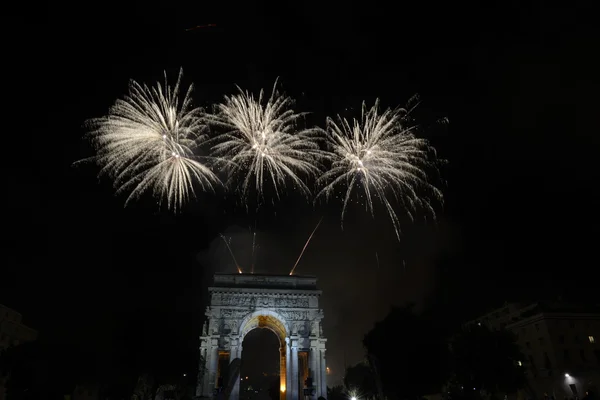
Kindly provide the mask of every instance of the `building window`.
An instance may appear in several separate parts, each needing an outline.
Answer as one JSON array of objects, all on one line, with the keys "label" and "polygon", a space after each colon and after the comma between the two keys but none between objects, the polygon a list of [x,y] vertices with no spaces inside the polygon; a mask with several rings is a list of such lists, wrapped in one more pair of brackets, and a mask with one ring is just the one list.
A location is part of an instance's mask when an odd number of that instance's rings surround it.
[{"label": "building window", "polygon": [[595,337],[591,335],[587,337],[589,338],[588,339],[590,343],[594,344],[595,342]]}]

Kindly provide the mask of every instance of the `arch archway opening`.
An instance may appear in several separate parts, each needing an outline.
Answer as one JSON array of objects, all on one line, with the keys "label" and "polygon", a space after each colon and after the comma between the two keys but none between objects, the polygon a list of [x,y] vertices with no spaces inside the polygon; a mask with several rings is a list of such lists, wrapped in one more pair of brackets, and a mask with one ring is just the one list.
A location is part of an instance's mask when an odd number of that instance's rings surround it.
[{"label": "arch archway opening", "polygon": [[[242,325],[240,331],[240,339],[242,342],[242,360],[241,383],[244,383],[246,376],[250,379],[251,375],[245,375],[245,365],[250,363],[244,361],[244,352],[247,348],[255,348],[260,352],[261,346],[256,346],[251,343],[252,337],[256,335],[262,340],[273,340],[273,336],[277,340],[276,344],[262,346],[263,349],[268,348],[272,349],[280,354],[274,358],[278,363],[270,361],[273,364],[264,367],[265,371],[256,371],[264,377],[258,376],[257,381],[265,382],[263,378],[268,378],[271,373],[266,371],[274,369],[279,373],[270,377],[279,377],[279,384],[277,385],[276,381],[269,383],[268,397],[277,400],[285,400],[287,388],[286,361],[287,355],[286,348],[287,350],[286,338],[288,335],[288,330],[283,320],[276,314],[270,311],[262,311],[249,315]],[[247,336],[250,342],[246,343]],[[263,358],[266,358],[263,350]],[[266,377],[262,373],[267,373]],[[241,396],[243,391],[239,391]]]},{"label": "arch archway opening", "polygon": [[256,328],[246,334],[243,341],[242,360],[240,374],[240,400],[281,400],[280,380],[281,354],[279,340],[276,335],[272,330],[264,328]]}]

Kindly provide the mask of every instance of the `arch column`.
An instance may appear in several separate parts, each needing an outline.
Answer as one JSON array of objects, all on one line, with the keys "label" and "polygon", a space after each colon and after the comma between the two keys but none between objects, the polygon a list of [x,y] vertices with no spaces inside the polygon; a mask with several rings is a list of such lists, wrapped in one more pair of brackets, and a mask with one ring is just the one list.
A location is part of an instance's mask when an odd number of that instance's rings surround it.
[{"label": "arch column", "polygon": [[210,357],[208,375],[208,386],[205,391],[206,395],[210,396],[212,397],[214,389],[215,389],[217,382],[218,362],[219,358],[218,349],[218,339],[212,339],[210,351]]},{"label": "arch column", "polygon": [[230,346],[230,352],[229,363],[230,365],[229,372],[232,376],[229,377],[229,382],[233,384],[229,396],[229,400],[239,400],[240,376],[240,371],[238,368],[235,372],[233,366],[236,359],[241,359],[242,348],[242,344],[239,339],[235,339],[231,339]]},{"label": "arch column", "polygon": [[326,361],[324,344],[320,351],[320,365],[321,363],[320,370],[321,375],[320,384],[320,395],[327,399],[327,378]]},{"label": "arch column", "polygon": [[293,399],[292,380],[292,373],[291,350],[291,341],[289,337],[285,337],[286,360],[286,400],[297,400]]},{"label": "arch column", "polygon": [[291,356],[292,360],[291,365],[292,366],[290,376],[291,374],[291,384],[292,400],[299,400],[299,374],[298,351],[298,339],[291,339]]},{"label": "arch column", "polygon": [[316,341],[311,341],[311,345],[309,358],[310,358],[309,362],[310,366],[310,375],[313,381],[313,387],[315,387],[314,393],[311,399],[315,400],[319,397],[320,389],[320,366],[319,349],[317,346]]},{"label": "arch column", "polygon": [[207,346],[207,341],[205,338],[201,338],[200,354],[199,367],[198,377],[196,391],[196,396],[200,397],[205,395],[206,389],[208,386],[208,374],[207,370],[208,364],[208,358],[209,354]]},{"label": "arch column", "polygon": [[286,364],[287,366],[286,350],[287,346],[284,342],[280,349],[280,400],[286,400],[287,386],[287,375]]}]

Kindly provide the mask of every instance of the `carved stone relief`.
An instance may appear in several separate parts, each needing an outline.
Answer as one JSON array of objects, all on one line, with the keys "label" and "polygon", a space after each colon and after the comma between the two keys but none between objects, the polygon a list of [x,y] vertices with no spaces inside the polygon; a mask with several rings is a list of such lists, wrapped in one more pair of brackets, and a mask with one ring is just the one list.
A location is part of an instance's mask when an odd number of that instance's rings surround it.
[{"label": "carved stone relief", "polygon": [[300,308],[305,308],[309,307],[309,299],[301,297],[273,297],[263,296],[241,295],[231,294],[233,295],[220,295],[217,300],[217,294],[213,299],[214,303],[226,306],[259,307]]}]

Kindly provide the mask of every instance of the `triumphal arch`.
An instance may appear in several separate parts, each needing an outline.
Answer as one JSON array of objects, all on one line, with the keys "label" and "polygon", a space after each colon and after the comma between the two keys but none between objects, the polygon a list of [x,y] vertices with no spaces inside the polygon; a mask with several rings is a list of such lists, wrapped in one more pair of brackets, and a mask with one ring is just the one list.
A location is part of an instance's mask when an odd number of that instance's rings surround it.
[{"label": "triumphal arch", "polygon": [[238,400],[239,394],[242,346],[245,335],[257,328],[269,329],[278,337],[280,348],[280,400],[297,400],[309,397],[314,400],[321,396],[327,397],[326,366],[325,358],[326,342],[322,329],[323,311],[318,307],[321,290],[317,290],[317,278],[307,276],[288,276],[245,274],[215,274],[213,286],[209,287],[210,305],[206,310],[207,317],[200,340],[200,371],[196,393],[197,397],[212,397],[218,390],[225,399]]}]

